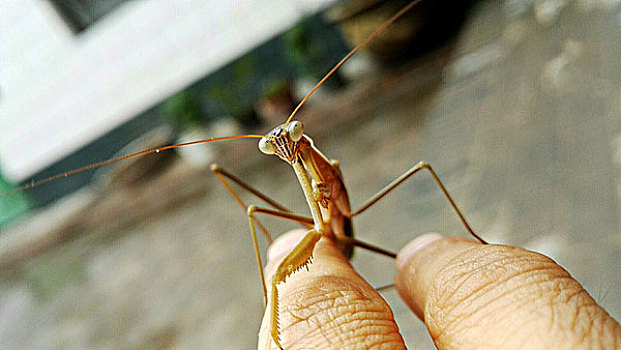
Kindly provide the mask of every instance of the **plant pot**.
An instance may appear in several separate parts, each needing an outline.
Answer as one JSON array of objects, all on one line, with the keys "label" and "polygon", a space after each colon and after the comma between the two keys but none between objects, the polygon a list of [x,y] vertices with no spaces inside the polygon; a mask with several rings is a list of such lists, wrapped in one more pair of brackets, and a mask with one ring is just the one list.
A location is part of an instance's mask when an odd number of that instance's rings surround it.
[{"label": "plant pot", "polygon": [[[434,1],[422,1],[373,39],[364,49],[380,62],[386,65],[397,64],[414,55],[423,53],[442,44],[448,39],[455,35],[466,17],[467,11],[475,0],[464,0],[456,2],[451,0],[438,0]],[[340,24],[340,28],[347,41],[353,46],[360,43],[380,25],[407,4],[411,0],[361,0],[347,2],[332,9],[328,14],[329,19]]]},{"label": "plant pot", "polygon": [[263,95],[260,99],[257,106],[257,110],[262,119],[271,125],[276,125],[282,123],[290,114],[296,106],[296,103],[294,95],[294,88],[292,82],[287,82],[278,91]]},{"label": "plant pot", "polygon": [[[200,169],[207,168],[215,159],[217,152],[211,143],[201,143],[177,148],[177,152],[186,163],[191,166]],[[206,139],[212,137],[206,128],[194,128],[182,132],[177,140],[177,143],[183,143]]]}]

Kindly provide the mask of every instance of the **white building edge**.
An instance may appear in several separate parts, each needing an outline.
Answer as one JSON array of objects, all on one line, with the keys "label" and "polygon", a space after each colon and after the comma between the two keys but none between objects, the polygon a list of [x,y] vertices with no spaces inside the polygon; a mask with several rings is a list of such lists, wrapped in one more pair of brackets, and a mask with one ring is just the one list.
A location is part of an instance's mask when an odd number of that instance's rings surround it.
[{"label": "white building edge", "polygon": [[23,181],[127,121],[169,95],[235,59],[293,25],[302,16],[326,7],[332,0],[169,1],[163,0],[127,1],[78,35],[73,33],[48,0],[2,0],[0,4],[0,170],[5,178],[14,182]]}]

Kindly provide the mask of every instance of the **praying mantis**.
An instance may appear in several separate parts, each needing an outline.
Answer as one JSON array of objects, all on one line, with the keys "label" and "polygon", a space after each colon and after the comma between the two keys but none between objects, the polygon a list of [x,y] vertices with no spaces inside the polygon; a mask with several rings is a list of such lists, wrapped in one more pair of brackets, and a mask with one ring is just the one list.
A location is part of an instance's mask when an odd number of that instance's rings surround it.
[{"label": "praying mantis", "polygon": [[[252,206],[248,207],[248,214],[266,302],[268,293],[265,284],[256,236],[254,214],[261,212],[314,225],[296,246],[279,264],[272,279],[270,293],[271,336],[276,345],[282,350],[278,320],[278,285],[285,282],[292,273],[306,267],[310,264],[314,247],[321,238],[328,237],[345,247],[352,245],[372,250],[393,257],[390,253],[351,238],[352,232],[346,232],[347,222],[353,217],[363,212],[397,186],[421,170],[429,171],[466,228],[471,235],[484,244],[484,240],[474,233],[437,175],[427,162],[420,162],[372,197],[356,211],[350,211],[349,202],[337,162],[328,160],[313,144],[312,140],[303,133],[303,124],[298,121],[291,121],[292,115],[286,123],[275,128],[259,141],[259,149],[266,154],[274,154],[291,165],[303,190],[305,198],[311,211],[312,218],[303,218],[282,210],[273,210]],[[216,166],[211,169],[217,174],[226,174]],[[343,253],[352,254],[344,248]],[[327,224],[331,224],[331,229],[327,230]],[[324,208],[323,215],[320,207]]]},{"label": "praying mantis", "polygon": [[[254,206],[247,207],[254,246],[260,273],[265,301],[270,309],[270,332],[272,339],[278,348],[284,349],[280,338],[278,285],[286,282],[287,278],[300,269],[307,268],[311,264],[314,247],[321,238],[328,237],[336,241],[346,256],[351,256],[351,246],[357,246],[394,257],[391,253],[353,238],[350,222],[351,218],[363,212],[400,184],[421,170],[428,170],[469,233],[483,244],[487,243],[474,232],[435,172],[428,163],[421,161],[369,199],[360,209],[352,211],[337,160],[332,162],[316,148],[312,140],[304,134],[304,128],[302,123],[293,119],[299,109],[319,86],[350,57],[373,38],[373,33],[361,44],[356,47],[323,78],[307,95],[290,115],[284,124],[277,126],[259,140],[259,150],[268,155],[275,155],[292,166],[311,213],[311,218],[304,218],[290,213],[278,205],[269,202],[276,210]],[[268,292],[262,269],[262,264],[255,230],[255,213],[268,214],[313,225],[297,245],[283,259],[278,265],[272,278],[270,293],[270,300],[268,304]],[[228,175],[215,165],[212,170],[241,205],[246,206],[226,183],[222,175],[241,184],[236,178]],[[419,2],[414,0],[381,26],[374,33],[378,33]],[[262,198],[266,197],[253,191]],[[242,183],[243,188],[249,187]]]}]

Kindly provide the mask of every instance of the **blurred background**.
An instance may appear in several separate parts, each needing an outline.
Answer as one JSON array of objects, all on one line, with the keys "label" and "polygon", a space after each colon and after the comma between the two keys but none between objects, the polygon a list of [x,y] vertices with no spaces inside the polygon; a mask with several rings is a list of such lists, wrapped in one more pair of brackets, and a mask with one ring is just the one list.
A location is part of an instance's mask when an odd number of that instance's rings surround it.
[{"label": "blurred background", "polygon": [[[566,0],[440,1],[425,0],[357,55],[317,92],[298,116],[315,143],[328,157],[339,160],[354,208],[421,159],[432,164],[475,230],[489,242],[522,246],[547,254],[567,269],[615,319],[621,318],[621,209],[621,0]],[[162,145],[220,136],[266,132],[284,120],[294,106],[337,61],[408,1],[368,1],[248,0],[232,2],[156,1],[3,0],[0,7],[0,188],[3,193],[40,179],[109,158]],[[125,161],[56,181],[0,200],[0,349],[249,349],[255,347],[263,306],[246,216],[208,169],[214,161],[297,212],[307,213],[302,193],[288,164],[258,152],[255,139],[193,146]],[[421,233],[432,231],[463,235],[465,231],[428,175],[418,175],[353,221],[358,237],[395,251]],[[395,291],[384,292],[410,349],[434,349],[423,325],[401,303]],[[392,283],[393,261],[358,250],[352,262],[374,287]],[[262,220],[274,235],[296,226],[266,217]]]}]

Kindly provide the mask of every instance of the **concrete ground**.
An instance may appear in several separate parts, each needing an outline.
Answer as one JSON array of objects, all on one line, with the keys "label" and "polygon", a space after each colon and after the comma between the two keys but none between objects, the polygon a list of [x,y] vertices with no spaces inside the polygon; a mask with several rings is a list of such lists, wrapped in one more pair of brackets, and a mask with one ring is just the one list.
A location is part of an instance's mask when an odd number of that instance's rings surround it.
[{"label": "concrete ground", "polygon": [[[421,159],[433,165],[477,232],[490,242],[522,246],[548,255],[564,266],[615,319],[621,319],[621,241],[619,200],[621,191],[621,9],[619,1],[533,2],[507,1],[501,5],[491,1],[479,4],[456,44],[387,74],[358,80],[342,95],[308,109],[301,119],[306,122],[308,133],[329,157],[340,160],[353,208]],[[262,298],[245,215],[213,177],[177,164],[163,177],[144,187],[163,203],[143,220],[127,220],[148,204],[123,207],[130,200],[112,196],[100,197],[110,204],[103,224],[73,223],[71,239],[7,269],[0,286],[0,349],[249,349],[255,347],[262,313]],[[421,233],[432,231],[458,235],[465,232],[428,175],[419,175],[354,221],[358,236],[395,251]],[[254,151],[254,142],[231,144],[220,164],[302,214],[307,212],[300,190],[288,165]],[[410,349],[434,349],[422,325],[407,310],[394,291],[385,293]],[[392,283],[392,261],[359,251],[352,262],[375,287]],[[195,185],[199,194],[180,202],[174,193]],[[266,218],[266,225],[277,234],[293,226]],[[37,222],[26,222],[11,233],[28,235]],[[87,218],[96,216],[93,208],[82,215]]]}]

